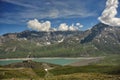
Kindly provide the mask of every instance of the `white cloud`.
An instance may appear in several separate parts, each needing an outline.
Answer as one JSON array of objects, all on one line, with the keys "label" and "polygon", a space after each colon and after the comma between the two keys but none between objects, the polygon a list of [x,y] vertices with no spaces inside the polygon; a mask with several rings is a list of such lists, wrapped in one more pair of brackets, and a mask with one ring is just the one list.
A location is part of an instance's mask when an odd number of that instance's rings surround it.
[{"label": "white cloud", "polygon": [[52,28],[51,26],[51,22],[50,21],[40,22],[36,19],[32,20],[29,20],[27,23],[28,28],[38,31],[72,31],[81,30],[79,29],[83,27],[84,26],[79,23],[77,23],[74,25],[75,24],[70,25],[70,26],[65,23],[61,23],[58,27],[59,28]]},{"label": "white cloud", "polygon": [[40,22],[36,19],[32,20],[31,20],[27,22],[28,26],[28,28],[30,28],[34,30],[41,31],[49,31],[51,27],[51,23],[52,22],[48,21],[42,23]]},{"label": "white cloud", "polygon": [[73,23],[70,27],[69,25],[69,30],[72,31],[76,31],[77,29],[78,28],[74,26],[74,25]]},{"label": "white cloud", "polygon": [[58,29],[58,30],[62,31],[66,31],[70,29],[69,28],[67,24],[65,23],[61,23]]},{"label": "white cloud", "polygon": [[79,24],[81,23],[76,23],[77,26],[81,25]]},{"label": "white cloud", "polygon": [[67,30],[72,31],[81,30],[79,29],[83,27],[84,26],[79,23],[76,23],[76,25],[73,24],[69,26],[65,23],[61,23],[58,29],[60,31],[69,31]]},{"label": "white cloud", "polygon": [[107,0],[106,4],[106,8],[104,10],[102,14],[103,15],[98,18],[102,23],[113,26],[120,26],[120,18],[114,17],[117,15],[117,11],[118,5],[119,4],[118,0]]},{"label": "white cloud", "polygon": [[80,23],[76,23],[76,25],[78,28],[82,28],[84,26]]}]

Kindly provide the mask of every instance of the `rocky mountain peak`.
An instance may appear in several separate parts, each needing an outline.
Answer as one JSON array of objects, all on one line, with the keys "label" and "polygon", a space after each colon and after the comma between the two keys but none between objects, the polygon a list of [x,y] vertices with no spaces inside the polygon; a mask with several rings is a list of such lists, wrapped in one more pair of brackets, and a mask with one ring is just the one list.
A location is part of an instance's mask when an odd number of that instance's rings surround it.
[{"label": "rocky mountain peak", "polygon": [[100,23],[94,26],[93,27],[90,31],[90,32],[86,37],[85,36],[83,40],[81,40],[81,43],[86,43],[94,41],[95,39],[99,39],[99,38],[103,39],[104,37],[107,38],[108,38],[109,35],[112,39],[113,38],[118,39],[115,41],[119,41],[120,37],[119,35],[120,31],[119,33],[120,29],[120,27],[111,26],[101,23]]}]

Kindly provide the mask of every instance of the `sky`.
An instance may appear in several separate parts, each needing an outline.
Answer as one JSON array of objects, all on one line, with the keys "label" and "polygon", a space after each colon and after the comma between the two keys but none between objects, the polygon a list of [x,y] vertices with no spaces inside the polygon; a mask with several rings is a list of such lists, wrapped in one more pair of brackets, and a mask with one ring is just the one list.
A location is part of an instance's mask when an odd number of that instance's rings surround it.
[{"label": "sky", "polygon": [[[107,24],[111,21],[108,21],[112,18],[110,16],[106,16],[105,18],[104,16],[106,5],[106,1],[108,0],[0,0],[0,35],[7,33],[20,32],[26,30],[34,30],[38,29],[37,31],[43,30],[41,31],[48,30],[51,28],[59,30],[73,30],[77,29],[82,30],[86,30],[90,28],[94,25],[95,25],[101,21],[102,22]],[[118,4],[117,13],[118,14],[115,14],[116,17],[120,18],[120,4]],[[116,20],[116,18],[113,19],[112,17],[113,21],[114,19]],[[120,20],[117,19],[119,22]],[[117,5],[116,2],[115,5]],[[119,1],[120,3],[120,0],[118,0]],[[39,29],[37,28],[40,27]],[[114,17],[114,15],[112,16]],[[108,6],[109,8],[109,5]]]}]

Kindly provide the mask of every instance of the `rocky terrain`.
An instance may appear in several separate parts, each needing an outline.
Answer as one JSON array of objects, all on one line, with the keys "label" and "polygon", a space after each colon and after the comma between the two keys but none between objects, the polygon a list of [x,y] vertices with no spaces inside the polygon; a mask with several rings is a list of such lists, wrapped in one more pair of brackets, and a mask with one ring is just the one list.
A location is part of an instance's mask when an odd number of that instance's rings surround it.
[{"label": "rocky terrain", "polygon": [[9,57],[9,58],[14,56],[15,57],[25,57],[30,55],[33,57],[37,57],[56,56],[66,57],[73,56],[85,56],[105,54],[119,54],[120,50],[120,27],[110,26],[106,25],[102,23],[99,23],[91,28],[91,29],[84,31],[57,31],[43,32],[31,31],[27,30],[19,33],[8,33],[1,36],[0,37],[0,52],[1,58],[5,58],[5,56]]},{"label": "rocky terrain", "polygon": [[90,30],[90,34],[88,34],[82,41],[81,39],[81,43],[90,43],[90,42],[96,46],[96,49],[99,49],[105,51],[111,52],[112,50],[113,54],[115,51],[115,53],[119,53],[120,51],[120,27],[110,26],[100,23],[96,25]]}]

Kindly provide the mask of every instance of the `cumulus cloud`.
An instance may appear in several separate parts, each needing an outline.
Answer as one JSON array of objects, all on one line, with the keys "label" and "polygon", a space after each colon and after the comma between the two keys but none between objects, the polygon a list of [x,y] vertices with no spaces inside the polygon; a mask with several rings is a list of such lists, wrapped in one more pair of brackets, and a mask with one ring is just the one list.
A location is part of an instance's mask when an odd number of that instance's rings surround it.
[{"label": "cumulus cloud", "polygon": [[58,30],[63,31],[67,31],[69,27],[68,26],[66,23],[61,23],[58,29]]},{"label": "cumulus cloud", "polygon": [[77,27],[82,28],[84,26],[80,23],[76,23],[76,25]]},{"label": "cumulus cloud", "polygon": [[74,25],[73,23],[70,27],[69,25],[69,29],[70,31],[74,31],[78,30],[78,28],[74,26]]},{"label": "cumulus cloud", "polygon": [[37,31],[49,31],[51,27],[51,22],[49,21],[44,22],[40,22],[36,19],[32,20],[30,20],[27,22],[28,26],[28,28],[30,28]]},{"label": "cumulus cloud", "polygon": [[33,30],[40,31],[72,31],[81,30],[79,29],[83,27],[83,25],[79,23],[74,24],[76,25],[72,24],[73,25],[67,25],[66,23],[62,23],[57,27],[59,28],[52,28],[51,26],[51,22],[50,21],[40,22],[36,19],[32,20],[30,20],[27,22],[28,28],[29,28]]},{"label": "cumulus cloud", "polygon": [[60,31],[69,31],[67,30],[71,31],[75,31],[78,30],[83,27],[83,25],[79,23],[77,23],[74,25],[75,24],[70,25],[70,26],[65,23],[61,23],[58,29]]},{"label": "cumulus cloud", "polygon": [[102,23],[113,26],[120,26],[120,18],[114,17],[117,15],[117,11],[118,5],[119,4],[118,0],[107,0],[106,5],[106,7],[103,12],[102,15],[98,18]]}]

